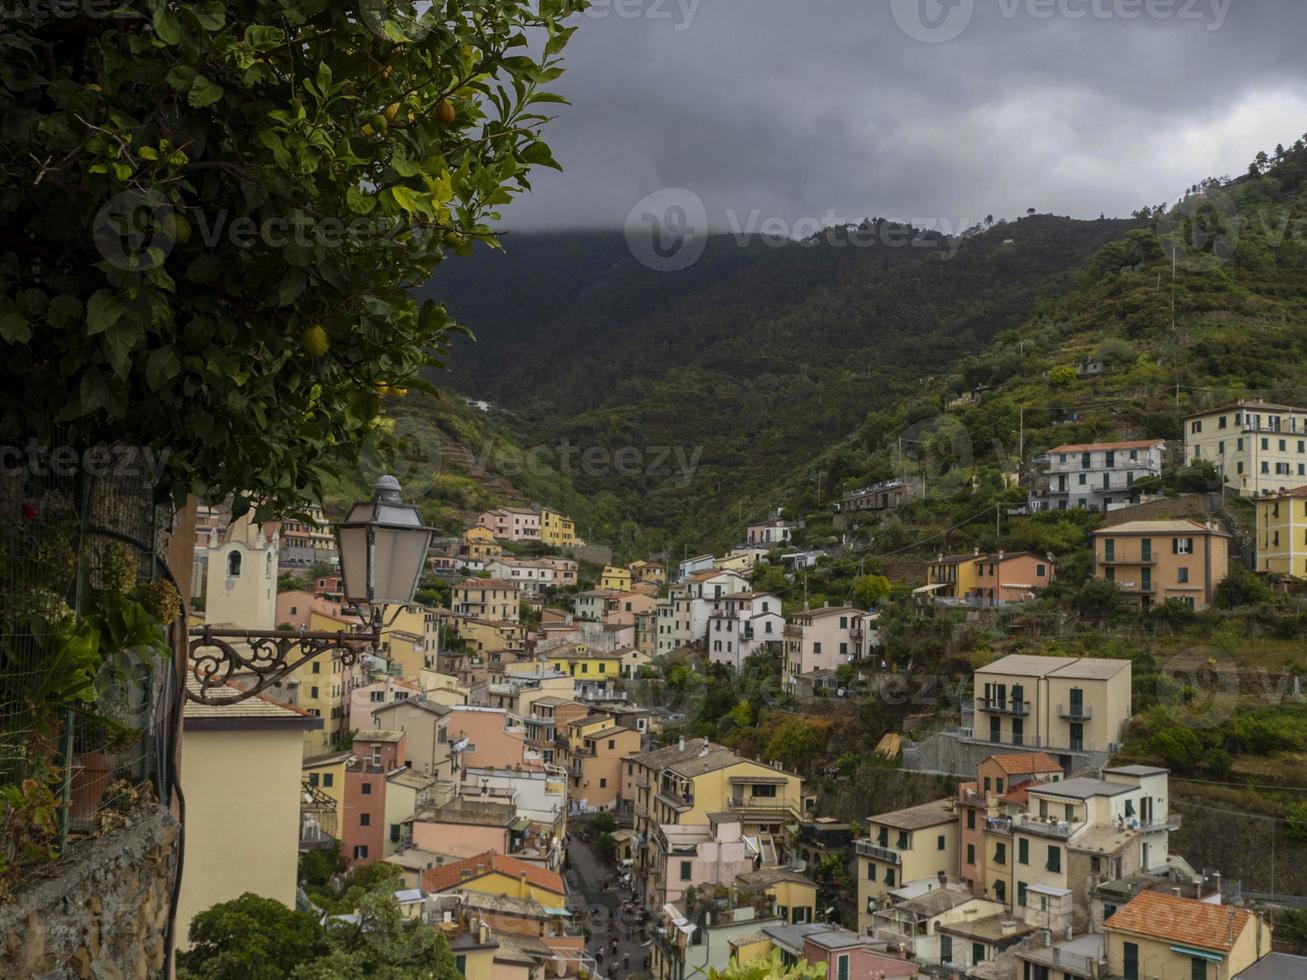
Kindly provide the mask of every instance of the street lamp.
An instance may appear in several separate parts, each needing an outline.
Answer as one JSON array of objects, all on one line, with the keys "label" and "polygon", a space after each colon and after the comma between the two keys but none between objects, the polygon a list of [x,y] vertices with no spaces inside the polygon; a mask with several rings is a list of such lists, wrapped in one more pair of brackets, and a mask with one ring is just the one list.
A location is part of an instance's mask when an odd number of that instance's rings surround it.
[{"label": "street lamp", "polygon": [[[188,686],[186,695],[190,700],[209,705],[235,704],[252,698],[283,679],[304,664],[325,653],[338,654],[347,666],[356,662],[362,646],[378,647],[382,639],[382,609],[387,605],[405,605],[412,602],[426,559],[434,529],[424,525],[415,506],[402,503],[399,482],[390,475],[378,479],[372,500],[353,504],[345,521],[335,525],[344,598],[361,621],[357,629],[336,631],[280,630],[268,631],[220,630],[207,626],[191,629],[191,670],[200,687],[197,692]],[[229,684],[237,676],[253,676],[256,682],[245,691]],[[244,651],[227,641],[240,641]],[[367,606],[367,613],[360,612],[358,603]]]}]

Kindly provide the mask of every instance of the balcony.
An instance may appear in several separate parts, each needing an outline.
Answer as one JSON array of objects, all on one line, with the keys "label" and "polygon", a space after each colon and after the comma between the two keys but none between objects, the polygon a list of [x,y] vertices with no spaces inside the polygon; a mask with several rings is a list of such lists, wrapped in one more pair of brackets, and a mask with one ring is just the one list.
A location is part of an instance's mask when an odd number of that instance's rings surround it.
[{"label": "balcony", "polygon": [[[1166,830],[1167,831],[1178,831],[1182,828],[1183,814],[1173,813],[1162,819],[1151,819],[1147,821],[1137,821],[1137,827],[1141,832]],[[1127,821],[1127,827],[1135,827],[1134,823]]]},{"label": "balcony", "polygon": [[858,856],[867,857],[882,862],[897,865],[901,864],[901,855],[897,852],[865,840],[855,841],[855,851]]},{"label": "balcony", "polygon": [[983,711],[994,714],[1005,714],[1017,716],[1029,716],[1031,712],[1031,703],[1023,699],[1003,700],[979,698],[975,700],[977,710]]},{"label": "balcony", "polygon": [[1085,825],[1080,822],[1070,822],[1053,818],[1043,818],[1026,815],[1021,815],[1015,822],[1014,826],[1017,831],[1063,840],[1067,840]]},{"label": "balcony", "polygon": [[1074,721],[1086,721],[1092,719],[1093,713],[1092,705],[1080,704],[1074,703],[1068,706],[1058,705],[1058,717],[1065,720]]},{"label": "balcony", "polygon": [[307,782],[302,781],[299,847],[301,851],[334,849],[340,845],[336,837],[337,829],[337,805],[335,800]]}]

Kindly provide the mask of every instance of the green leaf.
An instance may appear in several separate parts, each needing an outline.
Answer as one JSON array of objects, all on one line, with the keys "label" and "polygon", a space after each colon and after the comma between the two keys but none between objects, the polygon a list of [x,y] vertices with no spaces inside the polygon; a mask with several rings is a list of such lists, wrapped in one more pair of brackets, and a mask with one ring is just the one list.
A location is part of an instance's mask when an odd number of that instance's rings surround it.
[{"label": "green leaf", "polygon": [[367,214],[373,211],[377,205],[377,201],[375,197],[363,194],[357,186],[352,186],[346,190],[346,201],[351,210],[359,214]]},{"label": "green leaf", "polygon": [[195,108],[204,108],[214,104],[222,98],[224,90],[221,86],[214,83],[201,74],[197,74],[191,85],[188,95],[188,103]]},{"label": "green leaf", "polygon": [[87,335],[93,336],[104,332],[115,325],[125,310],[115,294],[111,290],[101,289],[92,295],[87,304]]},{"label": "green leaf", "polygon": [[247,45],[257,51],[265,51],[282,45],[285,41],[285,32],[281,28],[256,24],[248,27],[245,32],[244,39]]},{"label": "green leaf", "polygon": [[420,209],[421,205],[415,192],[403,185],[396,185],[389,188],[397,204],[405,211],[411,214]]},{"label": "green leaf", "polygon": [[226,20],[224,4],[216,0],[207,0],[205,2],[195,5],[192,9],[201,27],[209,31],[219,31],[226,25]]},{"label": "green leaf", "polygon": [[0,339],[10,343],[25,343],[31,339],[30,323],[26,317],[14,310],[0,318]]},{"label": "green leaf", "polygon": [[153,21],[156,35],[167,45],[175,46],[180,43],[182,36],[182,25],[177,16],[167,9],[165,5],[161,4],[155,10]]},{"label": "green leaf", "polygon": [[125,378],[130,364],[131,352],[143,334],[143,329],[129,321],[120,320],[105,332],[101,339],[106,358],[115,375],[120,378]]},{"label": "green leaf", "polygon": [[281,281],[278,288],[278,302],[280,306],[288,306],[301,296],[307,287],[307,278],[304,273],[294,269],[286,275]]},{"label": "green leaf", "polygon": [[145,371],[146,382],[151,391],[157,391],[178,374],[181,368],[181,362],[173,348],[161,348],[154,351],[146,358]]},{"label": "green leaf", "polygon": [[333,75],[331,68],[326,62],[320,62],[316,74],[316,85],[323,98],[326,98],[330,93]]}]

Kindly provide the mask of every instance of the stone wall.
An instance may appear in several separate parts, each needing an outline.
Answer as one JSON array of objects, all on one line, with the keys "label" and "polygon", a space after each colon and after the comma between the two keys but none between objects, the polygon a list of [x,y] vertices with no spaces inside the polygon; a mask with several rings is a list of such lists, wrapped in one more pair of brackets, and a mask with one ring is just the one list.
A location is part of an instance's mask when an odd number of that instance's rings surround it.
[{"label": "stone wall", "polygon": [[155,805],[133,813],[130,826],[79,844],[58,867],[59,876],[35,883],[19,892],[10,904],[0,907],[0,976],[14,980],[58,980],[87,977],[143,980],[165,976],[166,936],[171,890],[177,866],[178,825],[163,807]]}]

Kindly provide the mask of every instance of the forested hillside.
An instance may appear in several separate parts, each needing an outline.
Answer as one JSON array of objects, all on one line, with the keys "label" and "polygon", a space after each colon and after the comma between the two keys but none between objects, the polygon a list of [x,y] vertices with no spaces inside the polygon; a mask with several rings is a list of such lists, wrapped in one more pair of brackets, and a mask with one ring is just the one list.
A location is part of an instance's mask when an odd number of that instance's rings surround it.
[{"label": "forested hillside", "polygon": [[999,332],[1026,322],[1040,300],[1065,288],[1071,272],[1138,222],[1034,216],[954,241],[879,224],[865,237],[878,244],[854,247],[838,239],[776,247],[759,239],[713,238],[702,260],[681,274],[653,272],[633,261],[619,236],[603,234],[509,236],[504,255],[488,253],[449,266],[431,285],[479,339],[455,350],[453,373],[441,381],[492,400],[512,413],[509,420],[526,445],[632,446],[643,452],[674,446],[700,461],[692,479],[606,470],[575,474],[578,488],[590,494],[613,494],[652,534],[645,542],[701,544],[726,532],[723,516],[761,514],[769,504],[768,488],[858,427],[870,409],[887,408],[921,388],[923,378],[948,372],[965,353],[985,347]]}]

